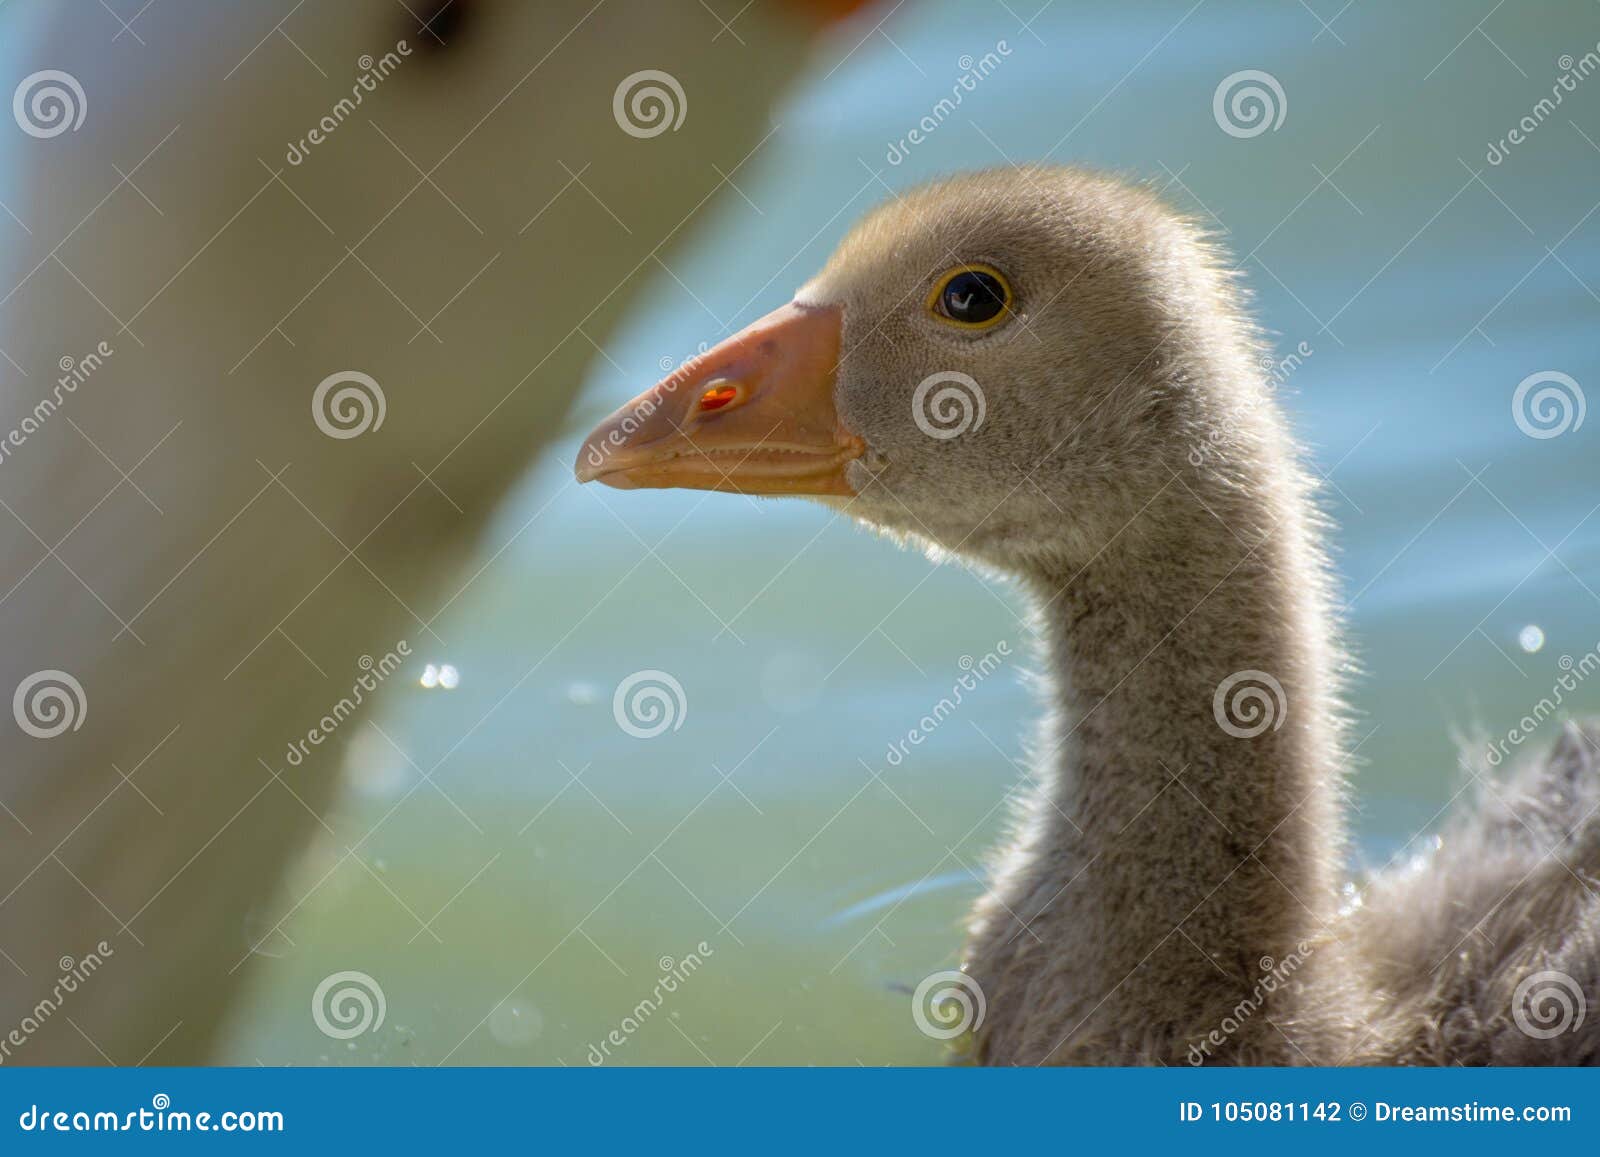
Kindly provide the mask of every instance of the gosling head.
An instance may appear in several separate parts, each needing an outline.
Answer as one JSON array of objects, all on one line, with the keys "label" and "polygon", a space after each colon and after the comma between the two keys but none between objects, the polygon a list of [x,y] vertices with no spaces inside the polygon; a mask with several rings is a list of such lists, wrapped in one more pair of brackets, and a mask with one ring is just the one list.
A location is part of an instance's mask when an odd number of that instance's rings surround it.
[{"label": "gosling head", "polygon": [[1013,571],[1085,557],[1185,468],[1185,451],[1216,411],[1218,389],[1250,364],[1252,334],[1235,307],[1233,290],[1199,232],[1146,191],[1100,175],[1060,167],[980,172],[922,187],[883,204],[861,222],[793,301],[692,361],[611,415],[585,440],[576,476],[621,488],[676,487],[818,497],[883,530]]}]

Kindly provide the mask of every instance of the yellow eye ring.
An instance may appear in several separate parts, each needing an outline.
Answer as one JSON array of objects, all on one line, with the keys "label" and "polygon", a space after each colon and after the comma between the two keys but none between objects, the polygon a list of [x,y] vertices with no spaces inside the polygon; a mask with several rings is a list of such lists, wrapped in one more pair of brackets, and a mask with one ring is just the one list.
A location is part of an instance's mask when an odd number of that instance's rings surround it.
[{"label": "yellow eye ring", "polygon": [[[1014,296],[1008,278],[997,269],[984,263],[966,263],[948,270],[938,278],[925,303],[925,307],[931,316],[945,324],[968,330],[982,330],[990,328],[1002,321],[1010,314]],[[952,287],[960,279],[965,279],[958,288],[967,291],[961,295],[951,294]]]}]

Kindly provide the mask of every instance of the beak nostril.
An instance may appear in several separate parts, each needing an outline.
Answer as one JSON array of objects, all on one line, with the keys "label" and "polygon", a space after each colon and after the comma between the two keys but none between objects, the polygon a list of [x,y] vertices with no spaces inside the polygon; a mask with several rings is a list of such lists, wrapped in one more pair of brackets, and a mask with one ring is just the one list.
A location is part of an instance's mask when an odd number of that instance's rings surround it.
[{"label": "beak nostril", "polygon": [[721,409],[736,401],[740,395],[740,389],[736,384],[725,381],[712,383],[701,395],[698,404],[699,412],[709,412]]}]

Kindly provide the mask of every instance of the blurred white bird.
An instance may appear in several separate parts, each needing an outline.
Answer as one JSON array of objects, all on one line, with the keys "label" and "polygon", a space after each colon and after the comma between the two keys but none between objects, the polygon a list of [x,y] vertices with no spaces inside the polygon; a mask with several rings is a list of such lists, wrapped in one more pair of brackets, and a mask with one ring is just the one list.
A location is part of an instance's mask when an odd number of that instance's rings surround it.
[{"label": "blurred white bird", "polygon": [[[249,961],[299,899],[275,895],[283,867],[333,798],[341,746],[356,729],[324,717],[381,656],[433,642],[431,622],[471,578],[464,564],[486,519],[562,415],[617,320],[704,209],[759,162],[772,97],[804,62],[807,39],[852,2],[662,5],[646,0],[576,0],[539,4],[373,0],[325,5],[158,0],[126,20],[93,6],[0,8],[0,77],[15,93],[13,124],[0,124],[0,690],[15,695],[0,786],[0,1029],[22,1026],[5,1059],[25,1063],[202,1061]],[[298,766],[284,765],[284,749],[318,731]]]}]

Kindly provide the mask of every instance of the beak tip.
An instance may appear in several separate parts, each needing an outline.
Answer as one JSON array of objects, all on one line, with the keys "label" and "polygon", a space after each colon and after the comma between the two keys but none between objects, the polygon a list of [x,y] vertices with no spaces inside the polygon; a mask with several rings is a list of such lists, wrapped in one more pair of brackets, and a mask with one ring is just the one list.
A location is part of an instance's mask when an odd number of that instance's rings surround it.
[{"label": "beak tip", "polygon": [[629,480],[626,471],[613,468],[608,469],[604,463],[596,464],[589,459],[587,454],[581,452],[578,459],[574,464],[574,477],[579,485],[596,482],[611,488],[625,490],[638,488],[636,483]]},{"label": "beak tip", "polygon": [[594,481],[603,475],[604,456],[597,454],[592,442],[586,442],[579,451],[573,465],[574,476],[579,485]]}]

